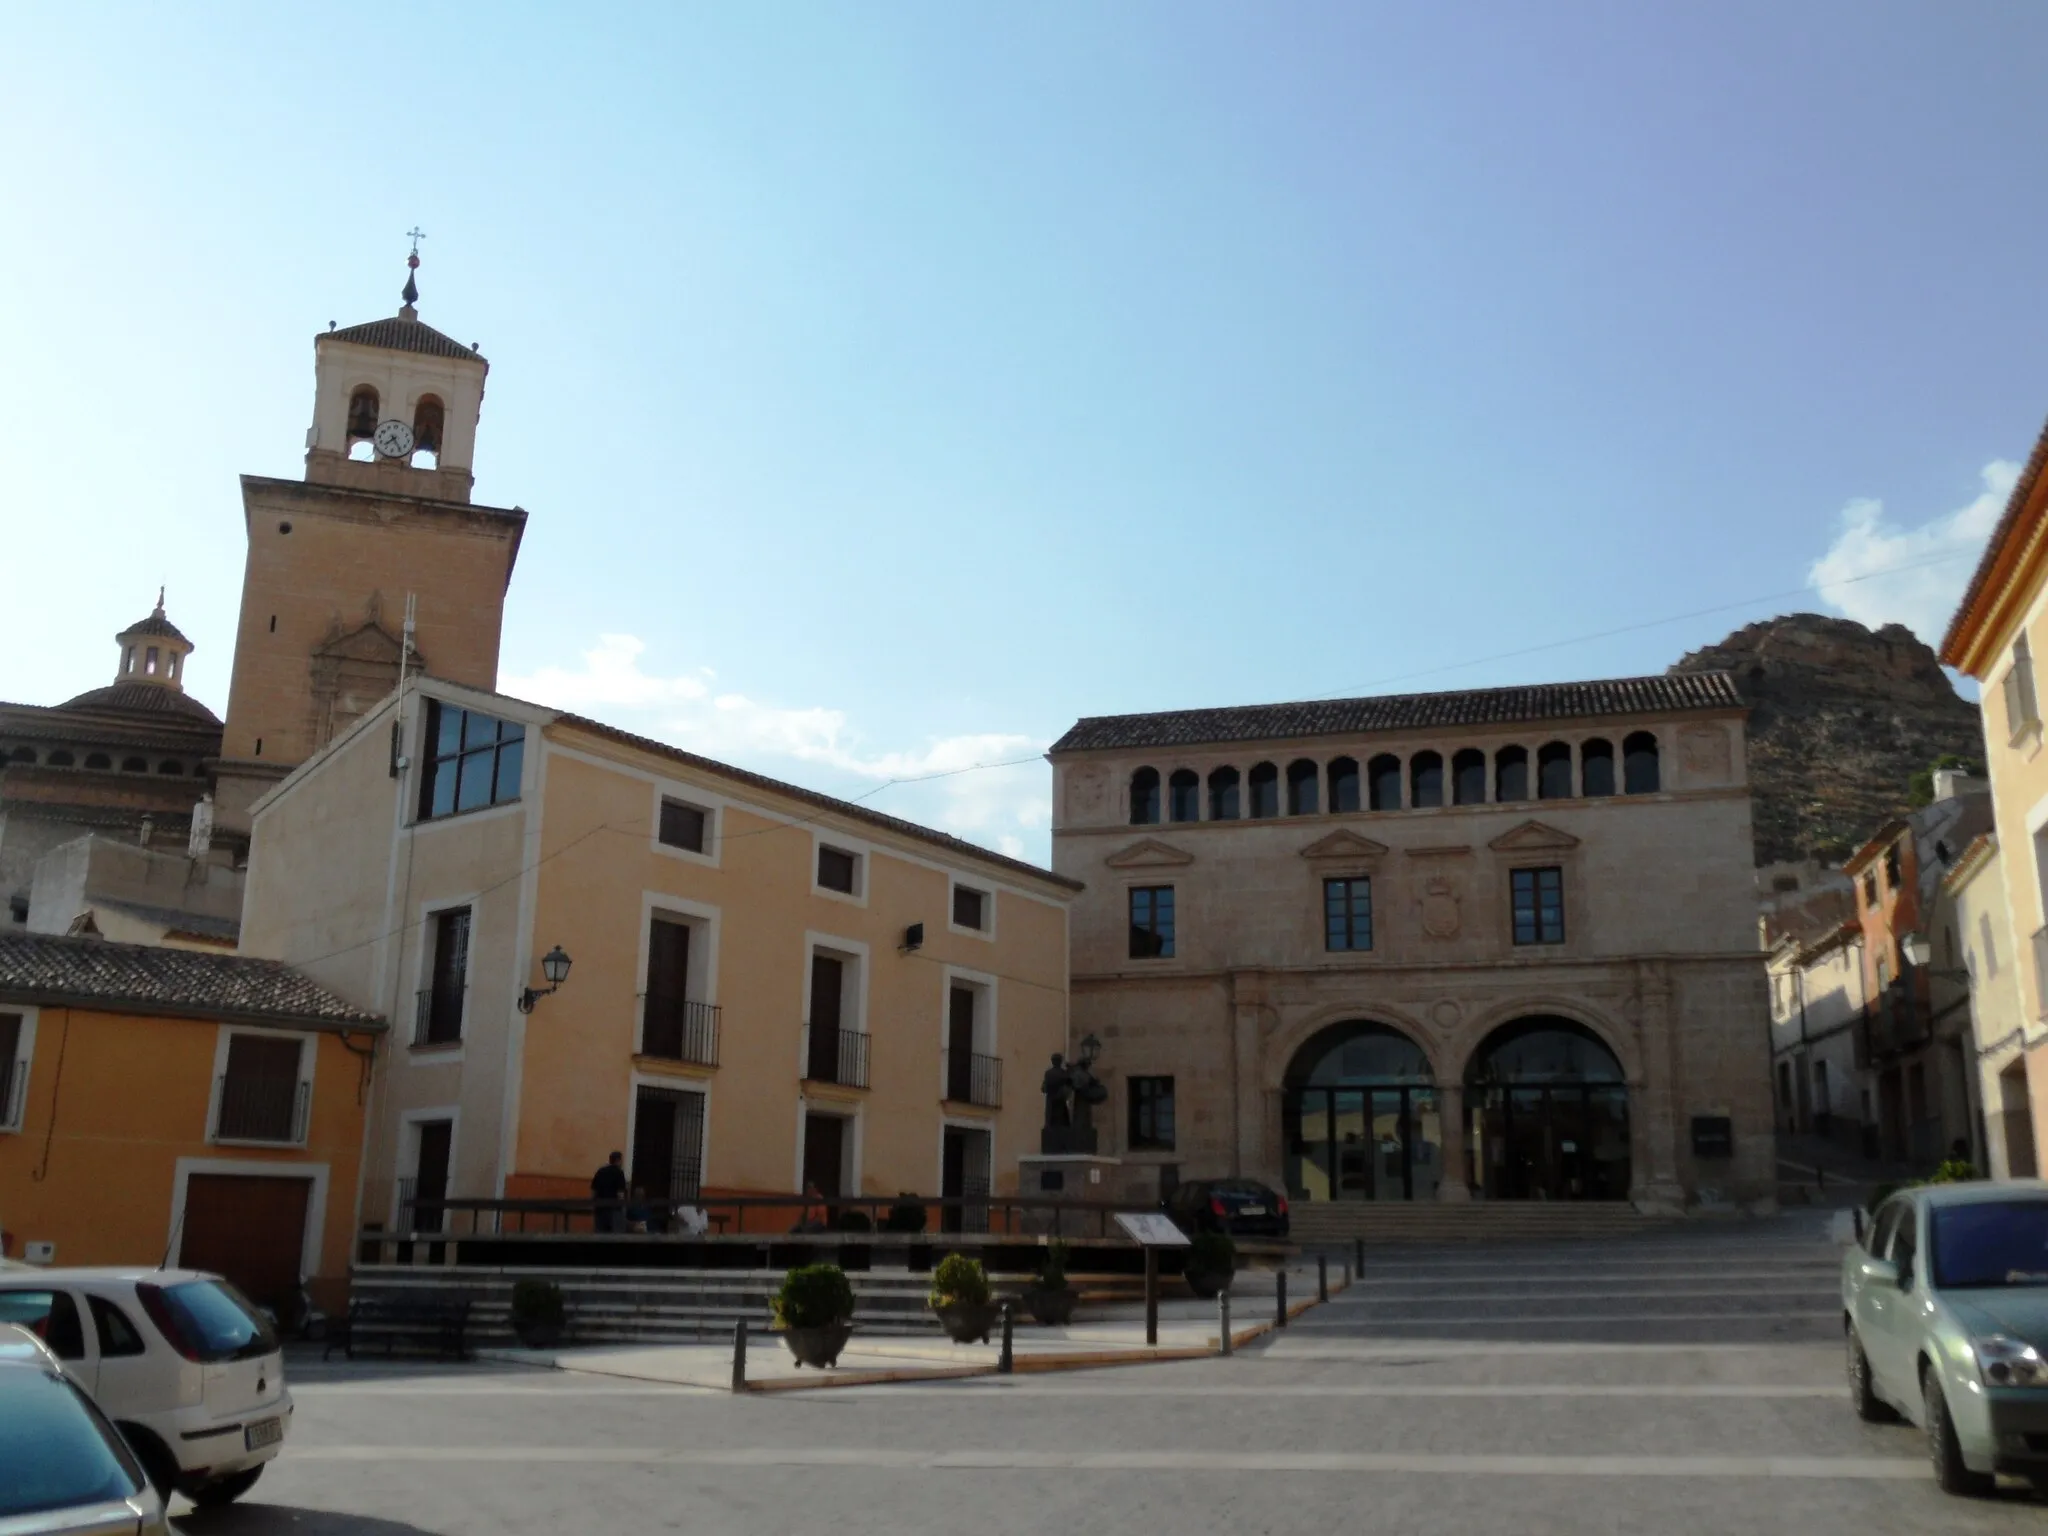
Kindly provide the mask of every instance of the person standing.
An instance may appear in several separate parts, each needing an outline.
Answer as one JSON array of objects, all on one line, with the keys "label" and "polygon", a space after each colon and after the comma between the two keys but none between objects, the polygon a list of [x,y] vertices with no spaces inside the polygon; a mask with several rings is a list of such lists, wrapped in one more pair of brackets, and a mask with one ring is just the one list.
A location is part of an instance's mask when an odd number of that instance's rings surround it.
[{"label": "person standing", "polygon": [[628,1191],[628,1184],[623,1165],[623,1152],[614,1150],[606,1164],[598,1169],[590,1181],[591,1196],[598,1204],[595,1214],[595,1230],[599,1232],[619,1232],[624,1230],[624,1204]]}]

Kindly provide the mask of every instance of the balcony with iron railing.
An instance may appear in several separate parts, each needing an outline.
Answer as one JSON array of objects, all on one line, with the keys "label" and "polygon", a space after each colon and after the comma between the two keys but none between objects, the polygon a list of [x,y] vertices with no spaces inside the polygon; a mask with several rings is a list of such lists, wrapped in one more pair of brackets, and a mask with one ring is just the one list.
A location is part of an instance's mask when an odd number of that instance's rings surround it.
[{"label": "balcony with iron railing", "polygon": [[29,1065],[27,1058],[0,1063],[0,1130],[20,1130],[23,1123]]},{"label": "balcony with iron railing", "polygon": [[945,1097],[948,1101],[998,1109],[1001,1105],[1002,1063],[999,1057],[975,1052],[949,1049],[944,1052]]},{"label": "balcony with iron railing", "polygon": [[216,1078],[212,1119],[214,1140],[279,1145],[304,1145],[307,1137],[311,1084],[302,1080],[266,1075],[236,1075],[229,1073]]},{"label": "balcony with iron railing", "polygon": [[425,1210],[418,1208],[417,1177],[408,1176],[397,1179],[397,1212],[396,1231],[405,1235],[442,1232],[445,1223],[445,1212],[438,1199],[429,1199]]},{"label": "balcony with iron railing", "polygon": [[461,1041],[466,986],[440,989],[428,988],[418,991],[412,1044],[414,1048],[456,1045]]},{"label": "balcony with iron railing", "polygon": [[805,1080],[865,1089],[869,1086],[868,1035],[858,1031],[822,1029],[806,1024],[804,1028],[803,1055],[803,1076]]},{"label": "balcony with iron railing", "polygon": [[641,993],[642,1023],[640,1051],[644,1056],[708,1066],[718,1066],[720,1011],[719,1006],[660,993]]}]

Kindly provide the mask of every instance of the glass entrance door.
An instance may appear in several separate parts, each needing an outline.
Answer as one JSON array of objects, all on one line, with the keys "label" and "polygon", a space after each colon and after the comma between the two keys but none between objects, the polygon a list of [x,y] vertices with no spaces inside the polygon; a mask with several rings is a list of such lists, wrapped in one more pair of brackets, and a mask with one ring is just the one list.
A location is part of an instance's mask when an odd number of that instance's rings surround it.
[{"label": "glass entrance door", "polygon": [[1284,1118],[1286,1142],[1285,1174],[1291,1193],[1298,1198],[1318,1200],[1432,1200],[1442,1176],[1441,1132],[1435,1090],[1400,1087],[1364,1089],[1296,1089],[1287,1095]]}]

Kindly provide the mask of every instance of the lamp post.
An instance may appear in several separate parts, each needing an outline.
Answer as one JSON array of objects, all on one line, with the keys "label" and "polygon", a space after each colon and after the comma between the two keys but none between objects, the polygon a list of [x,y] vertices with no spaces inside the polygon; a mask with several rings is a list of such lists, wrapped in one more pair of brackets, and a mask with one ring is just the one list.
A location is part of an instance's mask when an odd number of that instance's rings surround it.
[{"label": "lamp post", "polygon": [[571,957],[557,944],[541,960],[540,965],[544,976],[550,984],[544,989],[524,988],[516,1005],[522,1014],[531,1014],[538,1000],[557,991],[566,979],[572,964]]}]

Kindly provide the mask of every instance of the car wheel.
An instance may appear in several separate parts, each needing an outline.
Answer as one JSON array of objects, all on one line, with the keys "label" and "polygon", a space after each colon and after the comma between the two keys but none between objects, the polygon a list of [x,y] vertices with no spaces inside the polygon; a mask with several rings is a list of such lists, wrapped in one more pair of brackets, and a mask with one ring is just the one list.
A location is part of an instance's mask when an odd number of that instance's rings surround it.
[{"label": "car wheel", "polygon": [[256,1484],[264,1468],[259,1465],[241,1472],[207,1483],[191,1491],[188,1495],[194,1504],[201,1508],[213,1508],[225,1506],[240,1497]]},{"label": "car wheel", "polygon": [[1896,1411],[1878,1395],[1874,1387],[1869,1361],[1856,1333],[1852,1328],[1847,1335],[1847,1378],[1853,1407],[1859,1419],[1869,1423],[1895,1422],[1898,1417]]},{"label": "car wheel", "polygon": [[1924,1368],[1922,1378],[1925,1422],[1930,1456],[1938,1486],[1945,1492],[1963,1496],[1986,1496],[1995,1490],[1995,1478],[1990,1474],[1976,1472],[1966,1467],[1936,1371],[1931,1367]]}]

